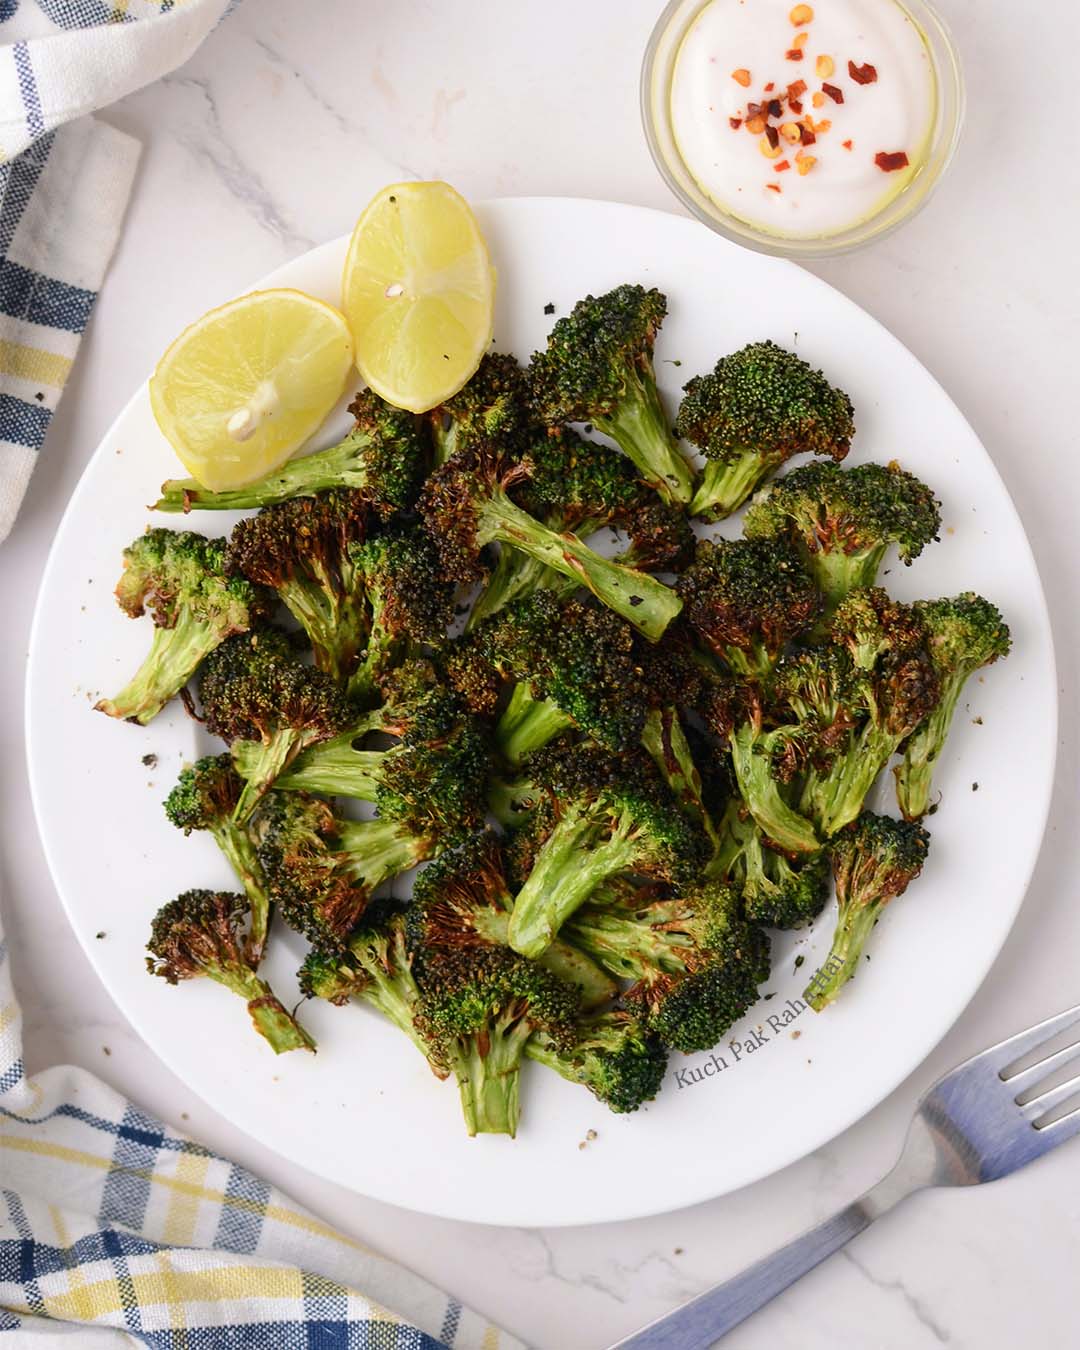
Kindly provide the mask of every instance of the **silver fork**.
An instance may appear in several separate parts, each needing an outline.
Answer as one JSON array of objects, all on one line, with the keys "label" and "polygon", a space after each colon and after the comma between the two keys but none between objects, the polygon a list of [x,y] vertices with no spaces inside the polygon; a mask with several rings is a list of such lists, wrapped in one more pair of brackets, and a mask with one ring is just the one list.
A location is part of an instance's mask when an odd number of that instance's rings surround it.
[{"label": "silver fork", "polygon": [[1080,1054],[1080,1040],[1046,1055],[1030,1066],[1016,1068],[1019,1062],[1080,1021],[1080,1004],[982,1052],[951,1071],[930,1088],[919,1103],[900,1158],[885,1178],[850,1205],[750,1267],[620,1342],[611,1350],[704,1350],[847,1243],[880,1216],[919,1189],[936,1186],[966,1186],[1002,1179],[1080,1132],[1080,1105],[1051,1121],[1045,1117],[1080,1091],[1080,1072],[1059,1085],[1040,1087],[1049,1075]]}]

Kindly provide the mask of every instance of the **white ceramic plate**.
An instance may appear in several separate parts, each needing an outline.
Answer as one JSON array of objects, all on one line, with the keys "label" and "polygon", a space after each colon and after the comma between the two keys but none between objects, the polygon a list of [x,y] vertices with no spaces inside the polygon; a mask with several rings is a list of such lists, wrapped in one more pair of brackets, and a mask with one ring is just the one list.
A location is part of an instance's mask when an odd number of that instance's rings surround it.
[{"label": "white ceramic plate", "polygon": [[[553,1225],[625,1219],[702,1201],[763,1177],[827,1141],[874,1107],[916,1067],[956,1019],[991,966],[1020,906],[1043,832],[1054,759],[1056,706],[1053,654],[1043,594],[1023,528],[990,459],[947,395],[899,342],[845,298],[795,266],[736,248],[689,220],[641,209],[587,201],[520,199],[490,203],[478,210],[500,273],[497,344],[527,358],[549,329],[548,301],[563,315],[576,299],[629,279],[667,292],[671,311],[658,344],[656,369],[672,406],[683,381],[748,340],[768,337],[792,345],[850,391],[860,428],[851,459],[896,457],[935,486],[944,504],[943,539],[908,570],[892,561],[886,583],[905,599],[975,588],[997,600],[1013,627],[1015,651],[969,688],[937,779],[943,807],[930,823],[935,838],[923,877],[887,914],[873,938],[873,963],[827,1014],[798,1013],[797,997],[830,942],[831,910],[811,932],[777,939],[769,996],[713,1055],[675,1056],[661,1098],[632,1117],[612,1116],[587,1093],[527,1064],[520,1136],[467,1138],[453,1084],[439,1084],[400,1034],[365,1009],[306,1005],[303,1018],[319,1040],[319,1054],[275,1057],[253,1036],[241,1006],[208,981],[172,988],[143,969],[143,948],[153,910],[187,886],[235,885],[208,837],[185,838],[166,823],[160,804],[182,764],[207,751],[210,742],[176,704],[144,730],[92,713],[93,699],[120,686],[147,649],[149,625],[127,621],[112,601],[121,547],[143,530],[159,483],[179,468],[153,421],[145,386],[137,392],[95,453],[63,519],[45,572],[30,646],[27,736],[35,807],[50,866],[71,922],[108,990],[146,1041],[191,1088],[240,1127],[297,1163],[370,1196],[439,1215],[491,1223]],[[339,239],[280,269],[266,284],[298,286],[336,303],[346,240]],[[280,930],[271,945],[269,977],[286,1004],[293,999],[302,943]],[[195,513],[186,524],[221,534],[233,518]]]}]

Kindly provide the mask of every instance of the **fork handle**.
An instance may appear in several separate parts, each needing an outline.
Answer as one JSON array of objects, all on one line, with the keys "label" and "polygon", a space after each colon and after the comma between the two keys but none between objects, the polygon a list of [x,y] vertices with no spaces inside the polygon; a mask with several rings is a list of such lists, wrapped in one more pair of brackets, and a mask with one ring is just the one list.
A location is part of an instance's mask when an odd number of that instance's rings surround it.
[{"label": "fork handle", "polygon": [[851,1240],[914,1188],[898,1189],[891,1175],[851,1204],[730,1279],[718,1285],[618,1343],[611,1350],[696,1350],[704,1350]]}]

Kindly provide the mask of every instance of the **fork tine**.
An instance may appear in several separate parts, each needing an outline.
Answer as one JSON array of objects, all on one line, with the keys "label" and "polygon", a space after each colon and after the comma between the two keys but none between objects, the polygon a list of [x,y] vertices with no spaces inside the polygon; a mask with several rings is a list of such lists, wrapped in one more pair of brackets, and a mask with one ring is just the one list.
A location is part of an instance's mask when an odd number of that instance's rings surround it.
[{"label": "fork tine", "polygon": [[1043,1043],[1080,1020],[1080,1004],[992,1047],[975,1058],[995,1068],[1005,1077],[1003,1072],[1014,1062],[1037,1048]]},{"label": "fork tine", "polygon": [[1071,1044],[1045,1057],[1034,1064],[1007,1077],[1002,1073],[1003,1080],[1016,1095],[1034,1086],[1056,1069],[1063,1066],[1080,1053],[1080,1039]]},{"label": "fork tine", "polygon": [[1053,1148],[1080,1133],[1080,1105],[1071,1111],[1046,1125],[1034,1125],[1039,1135],[1046,1138],[1047,1148]]},{"label": "fork tine", "polygon": [[1031,1119],[1036,1119],[1046,1114],[1057,1106],[1080,1093],[1080,1073],[1060,1084],[1047,1089],[1046,1091],[1019,1104],[1023,1112]]}]

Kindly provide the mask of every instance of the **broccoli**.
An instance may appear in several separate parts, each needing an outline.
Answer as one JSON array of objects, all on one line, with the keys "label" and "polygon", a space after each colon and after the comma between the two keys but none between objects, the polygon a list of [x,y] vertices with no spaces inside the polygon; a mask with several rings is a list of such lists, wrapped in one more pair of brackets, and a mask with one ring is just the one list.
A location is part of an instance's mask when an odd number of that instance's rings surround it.
[{"label": "broccoli", "polygon": [[454,584],[442,575],[438,552],[428,532],[419,524],[389,527],[350,550],[350,560],[359,584],[363,587],[370,613],[366,654],[348,683],[348,695],[363,706],[377,700],[379,683],[391,667],[417,655],[422,644],[441,645],[453,618]]},{"label": "broccoli", "polygon": [[917,608],[894,601],[882,587],[867,587],[851,590],[838,606],[828,626],[829,641],[846,649],[854,666],[861,671],[872,670],[880,657],[890,651],[914,647],[923,643],[925,631]]},{"label": "broccoli", "polygon": [[370,390],[364,390],[348,408],[356,423],[342,442],[312,454],[294,458],[251,485],[217,492],[209,491],[193,479],[169,480],[162,485],[162,495],[153,509],[174,513],[201,510],[236,510],[262,507],[338,487],[359,490],[383,516],[412,506],[426,467],[427,454],[417,418],[384,402]]},{"label": "broccoli", "polygon": [[[585,441],[569,428],[558,427],[534,436],[521,456],[527,478],[511,493],[516,503],[555,533],[572,532],[582,543],[601,528],[622,522],[629,514],[641,509],[644,499],[658,500],[638,479],[629,461],[619,451],[598,442]],[[544,561],[511,547],[500,546],[497,559],[485,586],[474,603],[465,629],[469,631],[510,602],[543,587],[570,592],[580,584],[576,576],[569,577],[547,565]],[[634,566],[625,556],[615,560]]]},{"label": "broccoli", "polygon": [[520,1114],[519,1095],[520,1067],[528,1039],[538,1031],[546,1032],[558,1049],[571,1050],[580,1003],[577,991],[534,962],[523,959],[505,947],[493,944],[424,949],[414,960],[421,993],[417,1022],[436,1057],[457,1076],[468,1133],[516,1133]]},{"label": "broccoli", "polygon": [[590,295],[576,304],[570,314],[556,323],[548,338],[546,351],[534,354],[530,367],[534,401],[541,419],[553,426],[566,422],[591,422],[598,431],[611,437],[637,468],[644,480],[666,500],[686,505],[693,495],[693,471],[673,436],[657,387],[653,362],[653,345],[667,311],[667,300],[658,290],[623,284],[599,298]]},{"label": "broccoli", "polygon": [[[405,924],[412,951],[508,943],[509,917],[513,900],[506,876],[499,840],[486,829],[470,837],[460,848],[443,854],[418,874]],[[585,1008],[592,1009],[612,1000],[618,991],[613,981],[585,955],[557,938],[539,958],[539,964],[563,981],[578,988]]]},{"label": "broccoli", "polygon": [[615,561],[643,572],[682,572],[694,558],[697,540],[684,508],[658,500],[641,502],[613,523],[628,535],[628,546],[614,557]]},{"label": "broccoli", "polygon": [[341,1005],[354,998],[368,1003],[402,1031],[423,1055],[440,1078],[447,1077],[447,1069],[433,1058],[431,1049],[416,1025],[415,1020],[420,997],[406,941],[403,911],[391,902],[384,906],[373,905],[360,923],[347,937],[343,950],[314,948],[308,953],[299,972],[299,982],[303,994]]},{"label": "broccoli", "polygon": [[314,1051],[315,1042],[282,1005],[266,982],[256,975],[251,959],[244,951],[251,943],[242,934],[249,904],[244,896],[204,890],[189,890],[160,909],[154,918],[147,950],[151,953],[146,962],[148,971],[172,984],[200,976],[208,976],[245,1000],[254,1026],[277,1053],[300,1048]]},{"label": "broccoli", "polygon": [[149,608],[155,626],[150,651],[136,674],[114,698],[99,700],[95,710],[145,726],[187,683],[203,660],[231,635],[244,632],[270,612],[270,598],[262,589],[227,573],[225,541],[207,539],[198,534],[157,528],[149,530],[124,550],[124,571],[115,591],[119,606],[131,617],[141,617]]},{"label": "broccoli", "polygon": [[379,818],[359,821],[337,818],[328,802],[301,792],[271,792],[264,798],[253,823],[259,861],[282,921],[320,948],[339,951],[368,906],[376,887],[435,855],[441,849],[437,834],[416,835],[396,820]]},{"label": "broccoli", "polygon": [[938,534],[941,524],[939,505],[930,489],[913,475],[892,464],[885,466],[867,463],[846,470],[831,462],[821,461],[802,466],[769,485],[755,498],[744,519],[744,534],[751,539],[789,538],[800,552],[825,598],[825,614],[827,618],[851,589],[873,586],[889,545],[896,544],[902,561],[909,565]]},{"label": "broccoli", "polygon": [[704,645],[736,675],[762,678],[769,674],[788,642],[806,632],[816,619],[822,604],[816,586],[797,556],[782,540],[700,540],[694,562],[678,580],[677,589],[684,602],[685,619]]},{"label": "broccoli", "polygon": [[265,882],[253,842],[246,828],[235,823],[234,814],[244,788],[244,781],[235,771],[229,754],[205,757],[184,768],[164,804],[165,814],[171,823],[188,835],[194,830],[206,830],[211,834],[243,884],[251,908],[251,922],[247,954],[253,968],[257,967],[264,951],[270,918],[270,903]]},{"label": "broccoli", "polygon": [[480,572],[478,560],[482,547],[494,542],[523,552],[590,589],[602,602],[656,641],[682,606],[674,592],[652,577],[598,556],[570,531],[556,532],[517,505],[509,494],[515,485],[527,479],[531,470],[528,460],[508,461],[488,446],[459,452],[428,479],[421,497],[421,511],[439,546],[446,575],[463,583],[475,580]]},{"label": "broccoli", "polygon": [[272,588],[308,635],[317,667],[342,684],[351,677],[368,640],[368,622],[351,549],[368,535],[371,513],[362,493],[352,489],[337,489],[264,507],[256,516],[240,520],[233,530],[229,553],[230,565],[253,582]]},{"label": "broccoli", "polygon": [[636,1016],[622,1009],[614,1009],[582,1018],[576,1023],[573,1046],[567,1051],[543,1030],[535,1032],[526,1044],[525,1053],[528,1058],[548,1066],[569,1081],[586,1087],[614,1113],[627,1113],[654,1099],[661,1087],[667,1064],[667,1052],[662,1041],[647,1030]]},{"label": "broccoli", "polygon": [[992,603],[969,591],[951,599],[914,603],[913,610],[926,629],[929,655],[940,684],[940,696],[936,706],[903,744],[903,762],[896,768],[897,798],[905,819],[918,819],[929,810],[933,768],[942,751],[962,689],[972,672],[1008,654],[1011,642],[1009,630],[999,610]]},{"label": "broccoli", "polygon": [[928,851],[930,836],[920,825],[865,812],[833,839],[831,850],[838,905],[837,925],[829,954],[808,985],[803,997],[818,1012],[836,999],[846,982],[852,978],[870,935],[887,903],[901,894],[920,873]]},{"label": "broccoli", "polygon": [[769,974],[769,938],[741,917],[739,888],[713,882],[669,896],[628,886],[602,893],[598,902],[584,905],[567,924],[564,935],[611,973],[635,981],[623,998],[649,1030],[673,1048],[687,1053],[711,1048],[757,999],[757,987]]},{"label": "broccoli", "polygon": [[511,445],[519,443],[533,428],[534,419],[529,400],[530,392],[527,374],[513,355],[493,352],[484,355],[477,370],[463,388],[449,400],[426,413],[432,429],[436,465],[444,463],[455,453],[479,441]]},{"label": "broccoli", "polygon": [[521,954],[535,959],[545,950],[568,918],[606,878],[627,872],[675,882],[687,879],[704,861],[704,841],[679,808],[648,757],[641,751],[627,752],[615,759],[598,747],[586,743],[575,747],[552,746],[530,757],[528,772],[546,791],[554,810],[533,813],[525,829],[534,832],[534,862],[515,898],[509,932],[511,946]]},{"label": "broccoli", "polygon": [[854,431],[853,408],[846,394],[830,385],[821,372],[770,340],[747,345],[735,353],[720,359],[712,372],[692,379],[686,386],[675,424],[677,434],[701,449],[707,464],[690,506],[691,514],[715,520],[731,515],[769,477],[794,455],[810,452],[839,461],[846,456]]},{"label": "broccoli", "polygon": [[348,723],[352,712],[331,677],[298,661],[286,634],[269,626],[231,638],[215,650],[203,665],[199,689],[207,731],[225,740],[246,783],[234,815],[238,823],[247,819],[259,799],[302,750],[336,734]]},{"label": "broccoli", "polygon": [[740,888],[744,915],[754,925],[785,930],[799,928],[815,918],[823,909],[829,894],[829,868],[827,852],[799,855],[793,860],[766,845],[760,829],[739,799],[735,798],[729,804],[720,825],[721,843],[716,870]]}]

